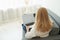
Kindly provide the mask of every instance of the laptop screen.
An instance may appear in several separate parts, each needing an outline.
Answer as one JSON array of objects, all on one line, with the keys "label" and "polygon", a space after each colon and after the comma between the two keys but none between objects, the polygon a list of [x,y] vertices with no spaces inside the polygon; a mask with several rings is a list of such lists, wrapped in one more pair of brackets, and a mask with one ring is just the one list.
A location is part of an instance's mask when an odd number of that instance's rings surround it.
[{"label": "laptop screen", "polygon": [[34,19],[35,15],[36,14],[25,14],[22,16],[23,22],[23,23],[27,25],[32,25],[35,21],[35,17]]}]

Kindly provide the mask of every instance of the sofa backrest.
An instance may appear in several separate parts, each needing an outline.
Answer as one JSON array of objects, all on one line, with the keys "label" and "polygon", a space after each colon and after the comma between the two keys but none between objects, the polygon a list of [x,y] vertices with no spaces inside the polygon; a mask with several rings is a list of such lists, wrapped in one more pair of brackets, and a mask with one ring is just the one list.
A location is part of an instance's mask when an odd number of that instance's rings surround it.
[{"label": "sofa backrest", "polygon": [[48,9],[48,12],[49,14],[59,26],[60,28],[60,17],[55,14],[55,13]]}]

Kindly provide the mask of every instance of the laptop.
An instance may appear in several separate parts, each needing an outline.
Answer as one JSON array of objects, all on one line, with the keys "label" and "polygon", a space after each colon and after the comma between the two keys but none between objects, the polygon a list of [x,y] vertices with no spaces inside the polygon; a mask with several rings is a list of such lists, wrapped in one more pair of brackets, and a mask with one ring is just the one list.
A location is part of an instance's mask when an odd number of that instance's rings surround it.
[{"label": "laptop", "polygon": [[22,14],[23,24],[28,25],[33,25],[35,21],[35,14],[24,14],[23,16]]}]

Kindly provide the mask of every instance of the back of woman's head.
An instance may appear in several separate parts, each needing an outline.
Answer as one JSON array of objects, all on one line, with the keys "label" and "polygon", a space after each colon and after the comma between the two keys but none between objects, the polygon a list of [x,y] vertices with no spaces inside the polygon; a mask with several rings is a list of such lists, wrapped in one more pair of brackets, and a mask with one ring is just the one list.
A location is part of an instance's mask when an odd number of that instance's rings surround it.
[{"label": "back of woman's head", "polygon": [[39,8],[36,14],[36,23],[35,21],[36,25],[35,24],[36,27],[37,32],[38,31],[45,32],[49,31],[51,28],[51,23],[49,19],[47,9],[42,7],[43,8]]}]

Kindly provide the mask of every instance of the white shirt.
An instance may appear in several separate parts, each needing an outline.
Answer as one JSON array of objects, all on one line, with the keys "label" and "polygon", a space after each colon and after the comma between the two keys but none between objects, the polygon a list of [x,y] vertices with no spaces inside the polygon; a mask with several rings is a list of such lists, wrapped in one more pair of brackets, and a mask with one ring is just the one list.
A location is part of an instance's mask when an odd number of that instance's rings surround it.
[{"label": "white shirt", "polygon": [[[32,38],[37,36],[41,37],[45,37],[49,36],[49,32],[52,30],[50,28],[50,31],[46,32],[38,32],[36,31],[34,26],[36,25],[32,25],[32,30],[31,28],[30,32],[28,32],[25,34],[25,38]],[[53,21],[50,17],[50,19],[53,24]]]}]

